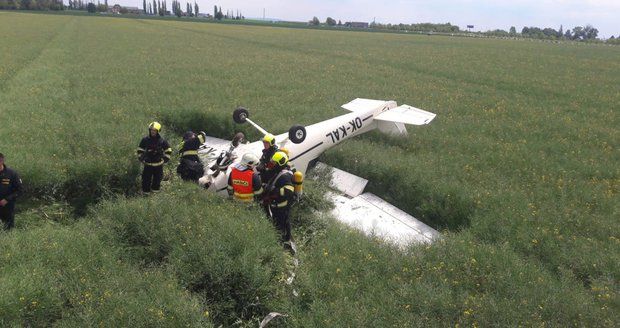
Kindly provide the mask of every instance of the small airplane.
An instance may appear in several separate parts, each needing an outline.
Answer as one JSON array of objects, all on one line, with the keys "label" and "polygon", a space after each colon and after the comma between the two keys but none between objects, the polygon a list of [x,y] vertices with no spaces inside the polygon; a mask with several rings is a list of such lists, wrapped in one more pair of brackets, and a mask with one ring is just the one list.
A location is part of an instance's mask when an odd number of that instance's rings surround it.
[{"label": "small airplane", "polygon": [[[309,167],[313,167],[322,153],[345,140],[376,129],[389,135],[407,135],[405,124],[418,125],[428,124],[435,118],[436,114],[406,105],[397,106],[396,101],[389,101],[358,98],[340,107],[352,112],[307,126],[293,125],[287,133],[275,135],[277,145],[288,150],[289,160],[297,170],[305,175]],[[336,210],[335,215],[347,216],[346,222],[352,216],[360,215],[359,209],[365,207],[358,202],[367,203],[368,207],[363,217],[373,216],[377,217],[369,227],[367,222],[362,224],[362,230],[370,229],[372,234],[385,233],[394,236],[394,232],[400,236],[404,230],[415,230],[414,235],[405,233],[403,238],[397,236],[397,244],[404,244],[411,241],[430,242],[439,236],[436,231],[377,197],[369,193],[361,194],[368,181],[338,169],[332,178],[333,186],[355,201],[357,205],[346,205],[346,197],[334,194],[331,198],[335,201]],[[259,157],[262,155],[263,144],[261,140],[245,144],[240,142],[244,137],[238,133],[232,141],[209,137],[198,152],[206,169],[205,175],[199,180],[199,184],[208,190],[226,196],[227,175],[230,171],[233,163],[238,162],[244,153],[253,153]],[[233,121],[238,124],[249,123],[260,132],[264,134],[269,133],[250,119],[249,110],[239,107],[233,113]],[[380,213],[369,213],[377,209]],[[334,183],[337,175],[338,182]]]}]

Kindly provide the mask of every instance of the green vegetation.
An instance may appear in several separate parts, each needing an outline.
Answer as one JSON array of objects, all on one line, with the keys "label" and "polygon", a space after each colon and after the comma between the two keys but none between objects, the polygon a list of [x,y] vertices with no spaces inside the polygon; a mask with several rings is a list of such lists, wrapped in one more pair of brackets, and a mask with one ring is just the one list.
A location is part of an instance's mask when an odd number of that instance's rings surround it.
[{"label": "green vegetation", "polygon": [[[64,326],[125,325],[157,326],[255,325],[270,311],[288,315],[273,321],[285,326],[517,326],[617,326],[620,309],[620,233],[618,224],[620,176],[619,123],[620,48],[595,45],[556,44],[376,33],[359,33],[154,20],[0,12],[2,61],[0,75],[0,150],[7,156],[6,163],[20,172],[26,188],[13,232],[0,234],[0,325]],[[309,196],[294,213],[294,233],[299,243],[299,268],[279,246],[274,230],[259,210],[207,195],[192,185],[181,184],[169,172],[162,193],[150,198],[136,197],[139,169],[133,153],[150,120],[162,120],[165,135],[174,145],[186,128],[204,129],[207,133],[228,138],[238,129],[229,122],[232,108],[246,105],[256,120],[274,132],[285,131],[293,124],[310,124],[345,112],[337,107],[357,97],[395,100],[438,113],[432,125],[409,128],[410,136],[400,140],[373,133],[350,141],[326,154],[322,160],[370,179],[368,189],[443,232],[443,240],[432,245],[411,246],[405,253],[351,231],[318,214],[324,185],[311,181],[306,187]],[[292,270],[296,280],[286,284]]]}]

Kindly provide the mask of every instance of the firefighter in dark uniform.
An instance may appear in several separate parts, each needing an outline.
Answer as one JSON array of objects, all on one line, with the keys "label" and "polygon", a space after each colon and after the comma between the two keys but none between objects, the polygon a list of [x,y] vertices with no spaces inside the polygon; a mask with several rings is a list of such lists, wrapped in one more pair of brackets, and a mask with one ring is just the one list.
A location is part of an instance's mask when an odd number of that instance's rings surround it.
[{"label": "firefighter in dark uniform", "polygon": [[163,165],[169,161],[172,153],[172,150],[168,143],[160,134],[161,128],[161,124],[157,122],[153,122],[148,125],[149,135],[144,137],[140,142],[137,151],[138,159],[143,163],[144,167],[142,174],[142,189],[143,193],[147,194],[152,191],[156,192],[160,190],[160,186],[163,175]]},{"label": "firefighter in dark uniform", "polygon": [[266,134],[262,140],[264,148],[262,151],[262,156],[261,156],[259,165],[257,166],[257,170],[259,171],[262,181],[268,181],[271,176],[270,175],[272,166],[271,159],[275,153],[279,150],[276,144],[275,136],[271,134]]},{"label": "firefighter in dark uniform", "polygon": [[0,152],[0,220],[2,221],[4,230],[9,230],[13,228],[14,224],[14,220],[15,202],[21,190],[22,181],[21,180],[16,172],[8,167],[4,163],[4,155]]},{"label": "firefighter in dark uniform", "polygon": [[289,169],[288,162],[288,157],[284,152],[278,151],[272,156],[271,161],[273,168],[269,170],[272,174],[271,179],[265,184],[265,197],[263,198],[266,203],[269,215],[273,221],[277,229],[280,230],[285,247],[287,247],[294,253],[296,252],[295,245],[292,240],[290,217],[290,208],[295,198],[293,179],[293,172]]},{"label": "firefighter in dark uniform", "polygon": [[258,164],[259,158],[255,155],[251,153],[245,153],[243,156],[239,164],[235,165],[231,170],[228,180],[228,192],[230,196],[237,200],[245,202],[252,202],[252,200],[260,200],[263,190],[260,178],[258,173],[253,168]]},{"label": "firefighter in dark uniform", "polygon": [[198,150],[205,141],[206,135],[203,131],[197,134],[192,131],[188,131],[183,136],[183,140],[181,143],[179,153],[181,157],[176,170],[180,177],[184,180],[198,182],[198,179],[204,175],[204,168],[198,156]]}]

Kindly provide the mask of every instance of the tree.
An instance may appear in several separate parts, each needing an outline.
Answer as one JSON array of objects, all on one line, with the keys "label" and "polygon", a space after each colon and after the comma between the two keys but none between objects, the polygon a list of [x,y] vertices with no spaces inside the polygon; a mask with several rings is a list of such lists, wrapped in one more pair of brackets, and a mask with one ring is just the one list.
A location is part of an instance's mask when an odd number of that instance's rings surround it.
[{"label": "tree", "polygon": [[147,7],[146,0],[143,0],[143,10],[144,14],[147,14]]},{"label": "tree", "polygon": [[321,23],[320,22],[319,20],[315,15],[312,20],[308,23],[310,23],[310,25],[317,26]]},{"label": "tree", "polygon": [[571,40],[572,38],[571,30],[569,29],[567,29],[564,34],[564,36],[567,40]]},{"label": "tree", "polygon": [[215,10],[215,15],[213,15],[214,18],[218,20],[222,20],[223,17],[224,19],[224,15],[222,13],[222,7],[221,7],[218,9],[216,5]]},{"label": "tree", "polygon": [[588,40],[593,40],[597,38],[598,34],[598,30],[591,25],[588,24],[584,29],[585,39]]},{"label": "tree", "polygon": [[572,39],[575,40],[580,40],[584,38],[585,34],[582,26],[577,26],[573,28],[573,33]]},{"label": "tree", "polygon": [[336,19],[330,18],[332,17],[327,17],[326,20],[326,24],[329,26],[333,26],[337,24],[335,20]]},{"label": "tree", "polygon": [[555,29],[551,28],[546,28],[542,30],[542,33],[548,38],[556,38],[558,33]]},{"label": "tree", "polygon": [[199,7],[197,3],[195,1],[194,6],[194,12],[197,17],[199,13]]},{"label": "tree", "polygon": [[521,32],[522,35],[525,36],[529,35],[530,31],[529,33],[529,28],[524,26]]},{"label": "tree", "polygon": [[509,30],[509,35],[514,36],[517,34],[516,31],[516,30],[515,26],[511,26]]},{"label": "tree", "polygon": [[87,11],[90,13],[95,13],[97,9],[95,4],[91,2],[89,3],[88,3],[87,7]]},{"label": "tree", "polygon": [[563,25],[561,25],[559,31],[558,29],[557,38],[562,38],[564,34],[563,27]]},{"label": "tree", "polygon": [[152,9],[152,13],[153,15],[157,15],[158,13],[158,7],[156,1],[157,0],[153,0]]}]

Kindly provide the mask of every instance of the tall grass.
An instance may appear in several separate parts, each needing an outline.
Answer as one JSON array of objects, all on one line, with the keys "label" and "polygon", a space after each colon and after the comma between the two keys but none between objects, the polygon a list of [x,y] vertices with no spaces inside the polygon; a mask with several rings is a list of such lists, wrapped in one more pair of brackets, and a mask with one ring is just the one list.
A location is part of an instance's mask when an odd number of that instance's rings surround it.
[{"label": "tall grass", "polygon": [[[192,303],[197,297],[216,324],[253,323],[270,308],[290,314],[285,323],[299,326],[348,325],[475,325],[577,325],[617,326],[620,252],[618,224],[620,175],[618,146],[620,65],[618,47],[608,47],[386,34],[273,28],[166,21],[2,13],[0,47],[4,60],[0,62],[0,123],[0,150],[7,155],[7,164],[18,169],[27,188],[24,197],[49,198],[85,213],[86,207],[111,192],[134,195],[140,169],[132,154],[149,121],[160,119],[173,146],[180,132],[190,128],[227,138],[240,127],[229,124],[229,115],[236,106],[248,106],[255,120],[272,132],[286,131],[291,124],[309,124],[343,113],[337,106],[357,97],[392,99],[438,113],[436,120],[428,126],[411,128],[409,137],[397,139],[373,133],[348,142],[327,153],[322,160],[370,179],[368,189],[444,232],[443,242],[401,254],[314,217],[311,209],[320,207],[317,196],[295,217],[301,240],[301,261],[295,285],[299,298],[279,289],[268,291],[289,264],[276,255],[275,236],[267,223],[249,226],[264,234],[255,244],[244,226],[221,227],[216,221],[260,215],[182,190],[149,199],[119,200],[120,208],[107,201],[88,216],[105,234],[105,243],[126,250],[121,259],[131,274],[151,271],[179,283],[172,294],[190,288]],[[18,214],[18,231],[3,240],[36,238],[45,209],[33,208]],[[81,225],[61,216],[52,218],[54,231],[82,231]],[[216,280],[204,272],[219,263],[242,268],[218,273],[224,279]],[[186,233],[173,219],[178,211],[196,231]],[[158,200],[167,206],[162,223],[152,216]],[[73,311],[56,303],[56,296],[48,296],[56,314]],[[227,233],[220,235],[198,226],[207,222]],[[10,322],[27,323],[25,317],[12,314]],[[264,265],[249,258],[271,255]],[[20,274],[10,271],[0,279],[16,279]],[[252,293],[238,295],[234,282]],[[258,303],[250,300],[250,294],[260,295]],[[201,258],[210,249],[215,258]],[[192,241],[186,252],[182,241]],[[196,233],[212,238],[204,241]],[[220,294],[208,294],[211,287]]]},{"label": "tall grass", "polygon": [[70,227],[56,226],[49,224],[12,234],[0,233],[0,246],[3,251],[0,257],[0,322],[3,326],[45,326],[52,325],[76,327],[101,325],[110,326],[128,325],[145,327],[160,326],[210,326],[209,318],[205,314],[198,299],[180,289],[174,277],[164,271],[139,270],[120,260],[119,249],[102,241],[94,225],[89,223],[79,223]]},{"label": "tall grass", "polygon": [[235,204],[217,196],[205,194],[193,185],[185,185],[153,197],[128,200],[120,199],[103,203],[94,210],[93,215],[100,224],[111,244],[120,246],[123,250],[123,260],[145,268],[157,268],[173,272],[184,289],[199,297],[212,314],[213,319],[217,324],[231,325],[236,322],[258,322],[271,311],[286,307],[287,300],[283,282],[286,278],[284,257],[273,227],[259,208],[249,208],[242,204]]}]

